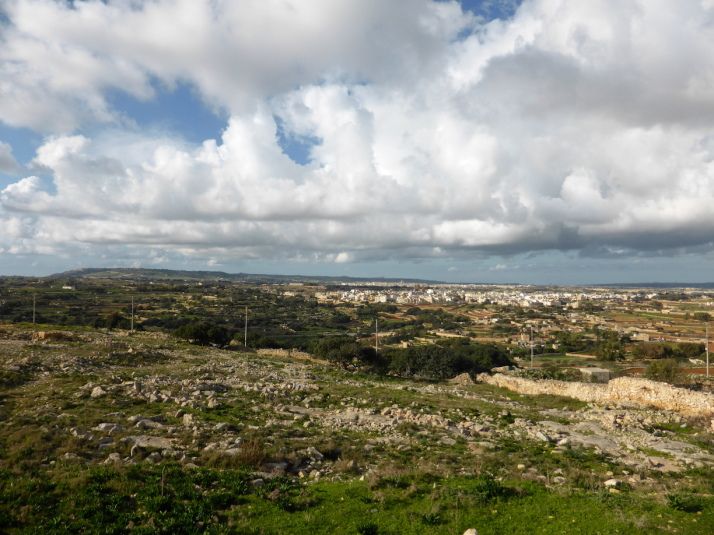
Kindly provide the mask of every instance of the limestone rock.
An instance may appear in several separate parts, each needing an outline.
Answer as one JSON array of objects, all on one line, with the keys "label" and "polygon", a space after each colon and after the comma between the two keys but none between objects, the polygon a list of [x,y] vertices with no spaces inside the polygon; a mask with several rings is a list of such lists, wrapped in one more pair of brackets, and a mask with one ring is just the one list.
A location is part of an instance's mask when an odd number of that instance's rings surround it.
[{"label": "limestone rock", "polygon": [[102,423],[91,429],[98,431],[104,432],[112,434],[125,429],[124,427],[118,424],[112,423]]},{"label": "limestone rock", "polygon": [[107,458],[104,462],[104,464],[109,464],[114,463],[121,462],[121,457],[118,453],[114,452],[109,454]]},{"label": "limestone rock", "polygon": [[453,384],[466,385],[473,385],[474,383],[471,377],[468,373],[463,373],[451,379],[449,382]]},{"label": "limestone rock", "polygon": [[183,415],[183,421],[184,425],[193,425],[195,422],[195,418],[193,414],[187,413]]},{"label": "limestone rock", "polygon": [[316,461],[320,461],[324,460],[324,456],[317,449],[313,447],[310,447],[305,450],[306,457],[307,455],[311,460]]}]

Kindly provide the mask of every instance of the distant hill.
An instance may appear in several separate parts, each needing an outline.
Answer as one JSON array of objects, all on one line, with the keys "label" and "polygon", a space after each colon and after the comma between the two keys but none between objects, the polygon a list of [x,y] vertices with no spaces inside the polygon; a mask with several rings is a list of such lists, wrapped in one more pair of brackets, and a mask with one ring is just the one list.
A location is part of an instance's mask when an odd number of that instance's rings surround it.
[{"label": "distant hill", "polygon": [[[243,282],[255,284],[318,284],[323,285],[347,283],[353,284],[380,283],[386,285],[402,283],[430,285],[441,284],[450,284],[443,281],[405,278],[330,276],[282,275],[239,273],[235,274],[218,271],[199,271],[141,268],[83,268],[54,274],[45,278],[54,278],[101,279],[175,283],[187,281],[206,282]],[[650,283],[621,283],[581,285],[570,286],[585,288],[593,287],[619,289],[691,289],[710,290],[714,289],[714,282],[691,283],[671,282],[652,282]],[[471,283],[463,283],[490,286],[523,286],[523,283]],[[556,288],[560,286],[546,285],[525,285],[532,288]]]},{"label": "distant hill", "polygon": [[687,288],[692,289],[714,289],[714,282],[692,283],[674,283],[654,282],[652,283],[629,283],[607,284],[597,285],[598,287],[609,288],[631,288],[654,289],[683,289]]},{"label": "distant hill", "polygon": [[280,283],[284,284],[295,283],[317,283],[321,284],[340,283],[373,283],[394,284],[402,282],[412,284],[446,284],[441,281],[414,279],[402,279],[378,277],[376,278],[339,276],[341,277],[319,276],[284,275],[247,274],[243,273],[234,274],[218,271],[192,271],[161,269],[137,268],[83,268],[50,275],[54,278],[103,279],[142,281],[169,281],[174,283],[184,281],[222,281],[258,283]]}]

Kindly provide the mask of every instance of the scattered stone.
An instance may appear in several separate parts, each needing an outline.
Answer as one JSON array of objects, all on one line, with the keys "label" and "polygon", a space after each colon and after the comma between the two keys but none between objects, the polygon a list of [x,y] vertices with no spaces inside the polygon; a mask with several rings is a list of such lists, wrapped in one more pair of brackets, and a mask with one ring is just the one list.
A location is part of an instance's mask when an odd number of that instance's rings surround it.
[{"label": "scattered stone", "polygon": [[72,428],[70,431],[73,436],[80,439],[85,440],[94,440],[94,438],[92,434],[87,432],[84,432],[76,428]]},{"label": "scattered stone", "polygon": [[164,425],[158,422],[148,419],[142,419],[136,422],[135,427],[141,429],[161,429],[165,427]]},{"label": "scattered stone", "polygon": [[115,453],[110,453],[107,458],[104,462],[104,464],[109,464],[121,462],[121,457],[119,453],[113,452]]},{"label": "scattered stone", "polygon": [[473,385],[474,381],[468,373],[463,373],[449,380],[450,383],[460,385]]},{"label": "scattered stone", "polygon": [[105,390],[100,386],[96,386],[92,391],[90,395],[91,398],[98,398],[103,396],[107,394],[107,391]]},{"label": "scattered stone", "polygon": [[283,472],[287,471],[288,467],[288,463],[284,462],[278,462],[274,463],[263,463],[263,469],[268,472]]},{"label": "scattered stone", "polygon": [[539,431],[535,433],[535,437],[544,442],[552,442],[552,440],[550,437]]},{"label": "scattered stone", "polygon": [[157,463],[161,461],[162,457],[160,453],[158,452],[153,452],[147,456],[146,460],[153,463]]},{"label": "scattered stone", "polygon": [[101,423],[92,429],[92,430],[104,432],[111,434],[121,431],[125,429],[124,427],[118,424],[112,423]]},{"label": "scattered stone", "polygon": [[187,426],[192,425],[196,423],[196,420],[193,414],[187,413],[183,415],[183,424]]},{"label": "scattered stone", "polygon": [[142,448],[159,449],[163,449],[174,450],[174,440],[169,438],[158,437],[143,435],[138,436],[129,436],[122,439],[122,441]]},{"label": "scattered stone", "polygon": [[324,456],[317,449],[313,447],[310,447],[305,450],[304,449],[304,454],[312,460],[315,461],[322,461],[324,460]]}]

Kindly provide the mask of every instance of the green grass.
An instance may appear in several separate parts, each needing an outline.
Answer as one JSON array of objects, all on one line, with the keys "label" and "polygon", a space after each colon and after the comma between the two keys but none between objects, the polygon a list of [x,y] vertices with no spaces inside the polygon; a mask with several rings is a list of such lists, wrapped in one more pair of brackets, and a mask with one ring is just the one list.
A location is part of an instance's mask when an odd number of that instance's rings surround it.
[{"label": "green grass", "polygon": [[[276,534],[446,535],[476,528],[480,535],[540,533],[608,534],[713,533],[712,469],[692,469],[679,475],[651,473],[650,486],[623,486],[616,495],[603,488],[607,470],[619,475],[629,467],[593,450],[571,447],[559,452],[552,444],[508,436],[515,418],[543,420],[542,410],[583,407],[587,404],[558,396],[524,396],[483,384],[458,388],[468,397],[455,396],[447,384],[352,373],[310,364],[305,367],[322,390],[273,398],[234,388],[219,408],[203,410],[183,408],[208,426],[197,435],[181,430],[181,420],[167,416],[165,423],[179,428],[176,438],[201,467],[188,469],[173,460],[160,464],[104,465],[95,445],[71,437],[69,426],[87,430],[106,419],[107,413],[119,411],[125,415],[171,413],[179,408],[171,403],[149,404],[137,399],[119,407],[111,402],[119,396],[80,399],[75,396],[86,383],[110,384],[150,375],[170,375],[177,382],[167,389],[177,391],[181,378],[222,380],[222,370],[212,362],[248,361],[274,374],[291,369],[290,359],[245,355],[183,345],[170,339],[152,339],[138,333],[127,342],[144,347],[130,353],[76,341],[31,348],[39,364],[46,364],[55,352],[91,357],[96,366],[77,373],[40,375],[32,370],[22,382],[8,384],[0,397],[6,414],[0,425],[0,532],[11,535],[79,533],[137,534]],[[282,405],[301,405],[305,397],[316,399],[310,405],[321,410],[339,410],[348,405],[377,410],[393,405],[453,419],[487,419],[507,435],[443,440],[454,436],[442,429],[406,421],[397,425],[393,443],[378,432],[303,426],[303,422],[275,415]],[[270,479],[251,473],[261,460],[290,461],[309,445],[317,448],[336,469],[320,481],[281,477]],[[239,459],[201,451],[205,444],[222,439],[211,427],[218,422],[229,422],[251,448]],[[686,438],[697,427],[663,426]],[[62,460],[64,452],[77,453],[84,460],[69,462]],[[114,451],[126,458],[130,448],[117,441]],[[286,419],[285,425],[265,426],[267,419]],[[157,359],[148,346],[166,350]],[[423,389],[433,383],[441,390],[437,393]],[[556,474],[565,477],[565,484],[554,483]],[[251,484],[258,476],[264,479],[262,487]]]},{"label": "green grass", "polygon": [[241,470],[185,469],[175,464],[154,465],[142,464],[130,467],[56,468],[41,475],[4,471],[0,488],[0,519],[7,534],[117,533],[228,534],[326,534],[341,533],[399,535],[447,535],[475,528],[482,535],[550,533],[603,534],[647,534],[668,533],[707,534],[714,530],[714,503],[711,498],[685,493],[668,494],[664,499],[627,492],[613,494],[603,491],[558,491],[530,481],[502,481],[490,476],[448,478],[411,474],[366,481],[321,482],[310,484],[283,477],[265,481],[262,486],[253,487],[249,473]]}]

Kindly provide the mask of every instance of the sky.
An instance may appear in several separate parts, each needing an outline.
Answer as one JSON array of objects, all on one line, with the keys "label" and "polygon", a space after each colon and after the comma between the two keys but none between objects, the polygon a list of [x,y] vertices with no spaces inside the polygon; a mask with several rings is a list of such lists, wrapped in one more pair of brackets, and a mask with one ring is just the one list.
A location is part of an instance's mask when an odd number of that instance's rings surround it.
[{"label": "sky", "polygon": [[0,0],[0,274],[41,276],[84,267],[135,267],[257,273],[412,278],[459,282],[543,284],[589,284],[639,282],[706,282],[714,279],[714,0],[274,0]]}]

